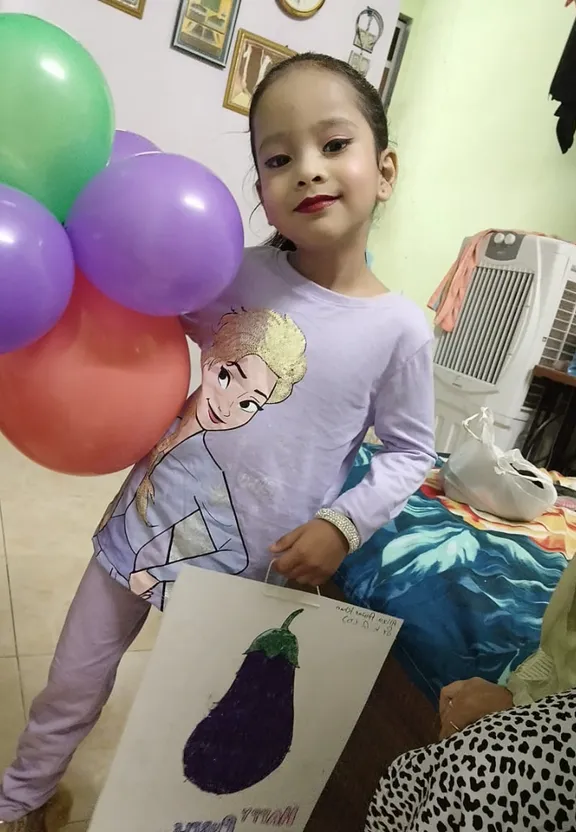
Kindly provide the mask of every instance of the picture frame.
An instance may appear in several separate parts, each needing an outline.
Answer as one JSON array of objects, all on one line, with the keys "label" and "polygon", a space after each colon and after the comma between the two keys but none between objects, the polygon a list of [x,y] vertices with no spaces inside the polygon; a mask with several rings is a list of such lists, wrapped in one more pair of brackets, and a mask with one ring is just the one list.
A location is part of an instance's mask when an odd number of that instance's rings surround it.
[{"label": "picture frame", "polygon": [[356,29],[354,41],[354,47],[363,51],[371,54],[384,32],[384,21],[382,15],[376,10],[368,6],[359,14],[356,23]]},{"label": "picture frame", "polygon": [[279,6],[285,14],[297,19],[307,19],[315,15],[321,9],[326,0],[277,0]]},{"label": "picture frame", "polygon": [[224,107],[243,115],[248,115],[252,96],[256,88],[271,67],[296,54],[293,50],[243,29],[239,28],[230,67],[223,105]]},{"label": "picture frame", "polygon": [[180,0],[171,44],[173,49],[224,69],[227,63],[240,6],[242,0]]},{"label": "picture frame", "polygon": [[99,0],[103,3],[126,13],[138,19],[142,19],[146,3],[146,0]]},{"label": "picture frame", "polygon": [[380,84],[379,91],[385,110],[388,109],[396,84],[410,34],[413,21],[410,17],[400,14],[398,18]]},{"label": "picture frame", "polygon": [[364,53],[353,50],[350,53],[348,63],[363,76],[366,77],[370,66],[370,60]]}]

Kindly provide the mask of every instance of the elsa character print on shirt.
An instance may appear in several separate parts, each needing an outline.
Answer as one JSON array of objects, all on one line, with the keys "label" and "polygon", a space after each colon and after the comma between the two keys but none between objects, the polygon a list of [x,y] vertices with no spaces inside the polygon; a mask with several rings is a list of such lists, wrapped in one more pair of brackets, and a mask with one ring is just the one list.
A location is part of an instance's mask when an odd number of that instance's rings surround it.
[{"label": "elsa character print on shirt", "polygon": [[202,373],[201,385],[190,398],[173,429],[155,448],[148,459],[137,465],[101,522],[94,539],[96,556],[110,572],[110,559],[106,553],[114,552],[114,577],[139,595],[163,609],[169,588],[184,565],[194,565],[238,575],[247,569],[249,558],[226,478],[225,467],[214,458],[206,443],[208,432],[238,430],[252,420],[268,405],[281,403],[289,397],[295,384],[302,380],[306,371],[306,338],[291,318],[273,311],[241,309],[224,315],[201,359]]}]

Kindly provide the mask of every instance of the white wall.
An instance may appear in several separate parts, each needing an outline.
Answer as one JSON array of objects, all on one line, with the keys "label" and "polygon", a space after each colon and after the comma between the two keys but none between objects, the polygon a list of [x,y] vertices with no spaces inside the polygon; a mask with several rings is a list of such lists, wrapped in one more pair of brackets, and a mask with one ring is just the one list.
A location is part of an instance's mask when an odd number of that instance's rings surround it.
[{"label": "white wall", "polygon": [[[205,63],[169,48],[179,4],[179,0],[147,0],[144,18],[140,21],[97,0],[0,0],[1,11],[35,14],[65,29],[88,48],[103,69],[111,86],[117,113],[117,126],[145,134],[163,149],[193,157],[210,167],[226,182],[239,203],[245,222],[247,243],[256,242],[265,236],[266,223],[260,213],[249,222],[256,201],[253,190],[254,177],[250,158],[246,118],[222,107],[228,71]],[[300,21],[287,17],[273,0],[243,0],[238,18],[238,26],[299,51],[316,50],[347,60],[352,46],[357,14],[368,5],[367,0],[327,0],[320,12],[310,20]],[[375,85],[379,84],[399,7],[399,0],[370,0],[370,4],[380,11],[385,21],[385,31],[373,54],[369,78]]]}]

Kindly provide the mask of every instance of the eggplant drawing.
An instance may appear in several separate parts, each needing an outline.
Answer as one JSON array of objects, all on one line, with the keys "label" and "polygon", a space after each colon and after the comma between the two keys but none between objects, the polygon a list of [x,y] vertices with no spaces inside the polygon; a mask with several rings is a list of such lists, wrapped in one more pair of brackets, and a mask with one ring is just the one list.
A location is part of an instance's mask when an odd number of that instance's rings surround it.
[{"label": "eggplant drawing", "polygon": [[291,748],[294,724],[294,685],[299,651],[297,637],[288,629],[294,620],[304,610],[300,609],[291,613],[280,627],[262,632],[251,644],[231,686],[223,697],[197,726],[187,740],[183,754],[183,766],[186,779],[204,792],[216,795],[234,794],[261,782],[282,764]]}]

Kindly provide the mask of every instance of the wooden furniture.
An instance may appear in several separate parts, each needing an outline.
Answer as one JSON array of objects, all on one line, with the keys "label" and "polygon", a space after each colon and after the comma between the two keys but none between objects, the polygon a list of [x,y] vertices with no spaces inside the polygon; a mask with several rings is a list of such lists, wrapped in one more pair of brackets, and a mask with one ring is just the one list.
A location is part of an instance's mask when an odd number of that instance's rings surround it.
[{"label": "wooden furniture", "polygon": [[386,662],[360,719],[306,827],[306,832],[363,832],[368,808],[380,779],[392,761],[404,752],[431,744],[438,739],[439,723],[435,710],[421,692],[410,683],[397,661],[390,656]]},{"label": "wooden furniture", "polygon": [[551,470],[567,475],[576,474],[576,455],[572,447],[574,436],[576,432],[576,378],[564,372],[542,365],[537,365],[533,371],[533,378],[540,379],[544,385],[544,391],[534,415],[522,449],[523,455],[535,464],[542,465]]},{"label": "wooden furniture", "polygon": [[572,376],[565,372],[543,365],[537,365],[533,371],[533,378],[544,378],[563,385],[571,387],[576,387],[576,377]]},{"label": "wooden furniture", "polygon": [[[363,832],[368,808],[379,780],[391,762],[402,753],[434,742],[438,739],[439,723],[435,709],[422,693],[409,681],[400,665],[392,656],[385,663],[359,721],[306,827],[306,832]],[[343,601],[343,595],[333,584],[322,588],[323,595]]]}]

